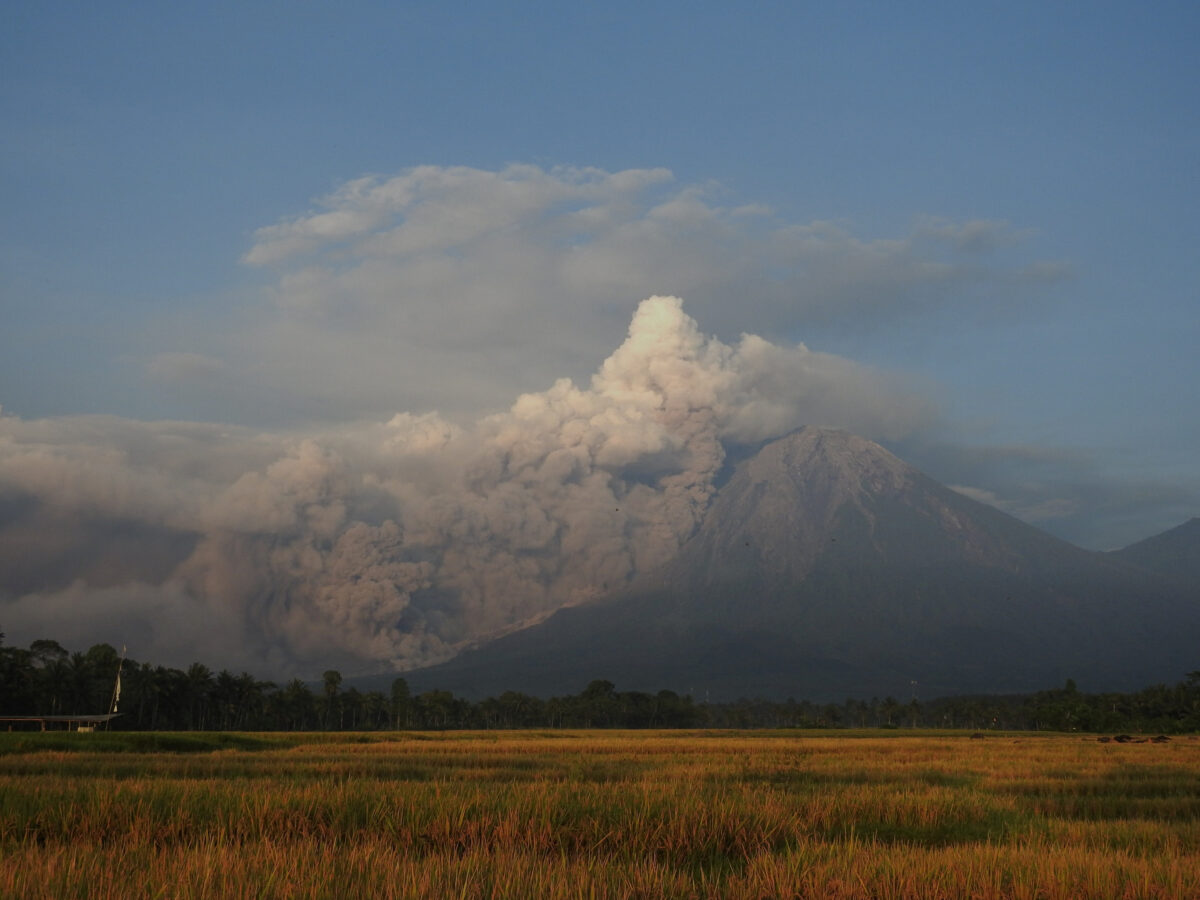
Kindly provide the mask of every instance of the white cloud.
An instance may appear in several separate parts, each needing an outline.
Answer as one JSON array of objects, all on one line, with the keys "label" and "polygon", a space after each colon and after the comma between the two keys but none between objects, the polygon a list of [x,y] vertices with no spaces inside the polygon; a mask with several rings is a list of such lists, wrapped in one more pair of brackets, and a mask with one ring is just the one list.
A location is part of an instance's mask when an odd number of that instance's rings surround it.
[{"label": "white cloud", "polygon": [[[1026,234],[998,221],[919,218],[905,234],[865,237],[843,223],[782,221],[760,203],[723,204],[726,193],[715,184],[677,184],[664,168],[620,171],[512,165],[498,171],[430,166],[349,182],[306,213],[257,230],[245,261],[271,274],[270,305],[198,351],[226,361],[224,379],[211,379],[211,391],[227,393],[231,407],[248,405],[280,420],[376,418],[398,408],[467,417],[503,407],[510,396],[548,384],[556,377],[586,378],[618,339],[637,299],[659,293],[687,296],[690,310],[727,342],[745,331],[787,340],[820,325],[872,330],[949,304],[981,303],[979,286],[1032,284],[1062,276],[1061,264],[1010,258]],[[156,372],[199,371],[203,360],[174,353],[155,360]]]},{"label": "white cloud", "polygon": [[951,489],[969,498],[996,508],[1031,523],[1037,523],[1063,519],[1079,511],[1079,504],[1075,499],[1057,497],[1046,497],[1044,489],[1039,491],[1025,490],[1033,496],[1020,499],[1002,498],[993,491],[981,488],[959,485],[949,485]]}]

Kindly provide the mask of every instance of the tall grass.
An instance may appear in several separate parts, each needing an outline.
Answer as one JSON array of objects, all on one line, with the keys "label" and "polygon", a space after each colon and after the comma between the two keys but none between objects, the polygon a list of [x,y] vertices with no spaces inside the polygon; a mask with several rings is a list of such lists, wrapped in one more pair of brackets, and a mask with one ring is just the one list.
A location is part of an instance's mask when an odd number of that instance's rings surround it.
[{"label": "tall grass", "polygon": [[0,897],[332,897],[945,897],[1200,897],[1200,741],[1118,746],[1065,737],[973,740],[960,736],[853,738],[785,734],[768,737],[713,734],[578,732],[547,737],[518,733],[399,737],[248,738],[248,744],[203,752],[158,752],[84,739],[70,750],[34,741],[8,752],[0,740]]}]

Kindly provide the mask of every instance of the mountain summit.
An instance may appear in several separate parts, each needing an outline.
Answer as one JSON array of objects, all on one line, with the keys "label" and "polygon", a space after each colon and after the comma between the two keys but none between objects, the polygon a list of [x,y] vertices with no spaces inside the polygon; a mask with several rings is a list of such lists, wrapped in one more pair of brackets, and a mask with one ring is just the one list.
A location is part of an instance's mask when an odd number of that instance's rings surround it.
[{"label": "mountain summit", "polygon": [[415,687],[434,686],[476,696],[512,689],[543,695],[578,691],[592,679],[605,678],[628,690],[672,689],[720,700],[752,695],[817,699],[1033,690],[1075,679],[1088,689],[1129,688],[1175,679],[1196,666],[1200,614],[1193,589],[1118,557],[1083,550],[942,486],[871,441],[845,432],[808,427],[766,445],[734,468],[697,530],[672,560],[617,597],[561,611],[538,625],[469,651],[438,667],[410,674]]},{"label": "mountain summit", "polygon": [[737,467],[715,500],[697,534],[656,578],[661,583],[713,584],[730,581],[788,590],[818,570],[840,565],[852,568],[887,566],[905,570],[942,565],[970,564],[1009,572],[1064,564],[1064,556],[1076,559],[1090,555],[936,483],[874,442],[846,432],[808,427],[771,443]]}]

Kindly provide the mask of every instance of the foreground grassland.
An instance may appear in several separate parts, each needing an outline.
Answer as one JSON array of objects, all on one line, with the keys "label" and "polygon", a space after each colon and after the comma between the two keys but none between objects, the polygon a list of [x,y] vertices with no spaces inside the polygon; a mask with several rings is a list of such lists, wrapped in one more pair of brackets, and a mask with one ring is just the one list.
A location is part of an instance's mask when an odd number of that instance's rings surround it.
[{"label": "foreground grassland", "polygon": [[1163,744],[1107,744],[1076,736],[835,736],[794,733],[488,733],[317,735],[0,734],[0,897],[425,897],[1036,898],[1200,897],[1200,741],[1182,737]]}]

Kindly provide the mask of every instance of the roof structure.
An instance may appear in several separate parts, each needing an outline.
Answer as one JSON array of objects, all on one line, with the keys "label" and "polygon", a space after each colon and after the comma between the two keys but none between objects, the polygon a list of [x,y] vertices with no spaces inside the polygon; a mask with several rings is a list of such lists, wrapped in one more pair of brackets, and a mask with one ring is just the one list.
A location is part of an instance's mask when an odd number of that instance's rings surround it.
[{"label": "roof structure", "polygon": [[119,716],[119,712],[110,714],[84,715],[0,715],[0,723],[8,723],[10,731],[13,723],[39,723],[43,731],[47,730],[47,724],[65,724],[68,730],[90,730],[99,724],[104,724]]}]

